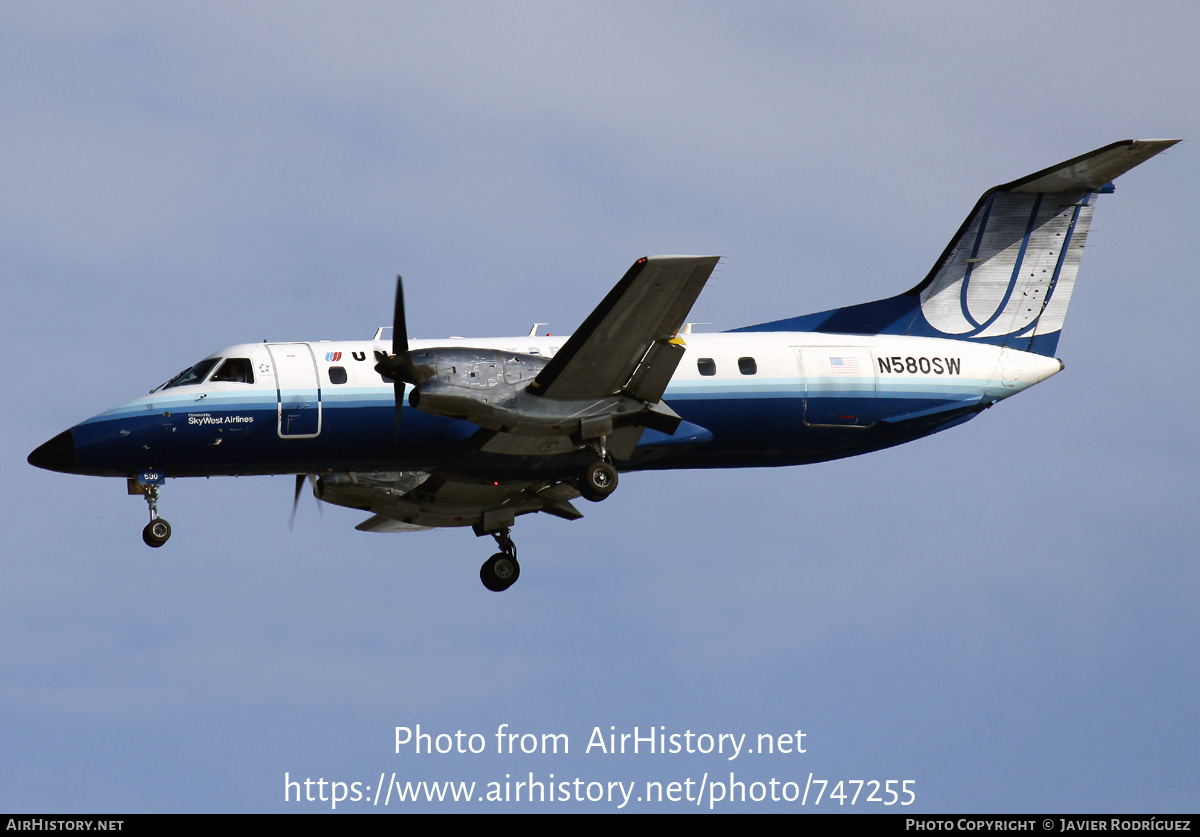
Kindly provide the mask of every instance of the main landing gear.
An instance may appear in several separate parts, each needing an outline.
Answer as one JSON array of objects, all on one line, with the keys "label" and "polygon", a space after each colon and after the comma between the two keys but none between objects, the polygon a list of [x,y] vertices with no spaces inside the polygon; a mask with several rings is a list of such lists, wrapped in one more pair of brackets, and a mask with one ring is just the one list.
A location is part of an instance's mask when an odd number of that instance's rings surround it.
[{"label": "main landing gear", "polygon": [[144,528],[142,534],[143,541],[150,547],[155,548],[163,546],[171,536],[171,528],[168,522],[158,516],[157,503],[159,492],[159,486],[155,485],[142,486],[144,495],[149,507],[150,521]]},{"label": "main landing gear", "polygon": [[618,472],[611,462],[604,435],[589,445],[597,458],[587,465],[575,482],[576,487],[583,498],[593,502],[599,502],[605,499],[615,491],[618,483]]},{"label": "main landing gear", "polygon": [[509,535],[510,530],[506,527],[498,531],[490,533],[495,539],[500,550],[484,562],[480,570],[481,581],[488,590],[495,592],[504,591],[518,580],[520,573],[520,567],[516,557],[516,548]]},{"label": "main landing gear", "polygon": [[598,502],[605,499],[615,491],[618,481],[618,475],[616,469],[608,461],[600,460],[591,463],[586,467],[577,481],[576,486],[582,496],[589,501]]},{"label": "main landing gear", "polygon": [[[485,561],[480,570],[480,580],[489,591],[498,592],[506,590],[520,578],[520,566],[516,557],[516,547],[510,536],[510,529],[506,526],[495,531],[485,532],[481,524],[476,524],[475,531],[478,536],[489,534],[495,539],[500,550]],[[615,491],[618,481],[618,472],[608,459],[602,443],[597,450],[599,457],[584,468],[574,483],[581,495],[589,501],[598,502],[604,500]]]}]

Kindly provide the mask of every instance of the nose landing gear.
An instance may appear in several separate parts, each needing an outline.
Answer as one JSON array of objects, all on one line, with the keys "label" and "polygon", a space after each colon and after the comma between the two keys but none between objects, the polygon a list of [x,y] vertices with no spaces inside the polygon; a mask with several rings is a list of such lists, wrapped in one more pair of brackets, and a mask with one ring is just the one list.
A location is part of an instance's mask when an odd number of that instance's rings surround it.
[{"label": "nose landing gear", "polygon": [[516,557],[516,548],[509,535],[508,527],[492,533],[501,551],[493,555],[483,563],[480,572],[481,581],[488,590],[495,592],[504,591],[518,580],[520,573],[520,567]]},{"label": "nose landing gear", "polygon": [[150,521],[144,528],[142,532],[142,539],[146,545],[155,548],[163,546],[171,536],[171,528],[169,523],[158,515],[157,504],[160,486],[156,484],[139,484],[138,479],[129,479],[129,494],[140,494],[144,496],[149,507]]}]

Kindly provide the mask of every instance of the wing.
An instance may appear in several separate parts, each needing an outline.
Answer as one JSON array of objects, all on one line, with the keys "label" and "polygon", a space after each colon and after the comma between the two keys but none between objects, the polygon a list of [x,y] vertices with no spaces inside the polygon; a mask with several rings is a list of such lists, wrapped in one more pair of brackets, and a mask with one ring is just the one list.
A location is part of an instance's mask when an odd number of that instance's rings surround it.
[{"label": "wing", "polygon": [[512,524],[516,516],[540,511],[569,520],[584,516],[570,502],[581,495],[571,484],[557,481],[522,481],[499,483],[472,480],[417,471],[332,474],[319,480],[319,498],[326,502],[370,512],[374,515],[358,525],[358,530],[376,532],[405,532],[426,530],[431,528],[472,526],[479,532],[493,531]]},{"label": "wing", "polygon": [[530,384],[527,392],[554,400],[586,400],[624,393],[651,404],[659,401],[685,349],[672,341],[719,260],[717,256],[658,256],[639,259]]},{"label": "wing", "polygon": [[388,533],[430,531],[433,527],[413,525],[381,514],[376,514],[356,526],[356,530],[380,533]]}]

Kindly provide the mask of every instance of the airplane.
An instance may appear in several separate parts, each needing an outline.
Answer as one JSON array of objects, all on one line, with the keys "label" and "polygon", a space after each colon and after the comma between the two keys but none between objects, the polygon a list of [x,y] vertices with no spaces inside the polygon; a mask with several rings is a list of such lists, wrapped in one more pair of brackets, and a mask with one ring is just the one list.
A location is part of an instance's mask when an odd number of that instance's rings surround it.
[{"label": "airplane", "polygon": [[966,422],[991,406],[1063,370],[1056,351],[1098,195],[1112,193],[1114,179],[1179,141],[1125,139],[986,191],[923,279],[908,291],[886,299],[714,333],[694,333],[686,317],[720,258],[715,256],[640,257],[570,337],[539,335],[483,339],[413,340],[408,335],[402,280],[397,277],[390,345],[380,327],[372,340],[240,344],[211,354],[145,395],[60,432],[28,455],[29,464],[57,472],[126,478],[128,493],[144,497],[151,515],[142,538],[152,548],[166,544],[172,529],[157,509],[165,478],[229,475],[295,474],[293,514],[307,480],[318,500],[371,513],[356,529],[372,533],[470,526],[477,536],[492,536],[499,550],[481,566],[480,579],[489,591],[507,590],[521,574],[510,530],[516,517],[538,511],[571,521],[582,517],[573,500],[603,501],[616,489],[620,472],[799,465],[857,455],[906,443]]}]

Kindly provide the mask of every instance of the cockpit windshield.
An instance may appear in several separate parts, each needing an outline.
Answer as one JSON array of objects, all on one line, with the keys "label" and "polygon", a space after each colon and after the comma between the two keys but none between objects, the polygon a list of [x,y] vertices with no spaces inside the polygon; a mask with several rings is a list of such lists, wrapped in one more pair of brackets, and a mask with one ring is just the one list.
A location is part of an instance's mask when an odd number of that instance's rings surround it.
[{"label": "cockpit windshield", "polygon": [[152,391],[153,392],[179,386],[201,383],[221,358],[208,358],[186,369],[164,384]]},{"label": "cockpit windshield", "polygon": [[253,384],[255,380],[251,363],[248,358],[227,358],[212,376],[211,381],[232,382]]}]

